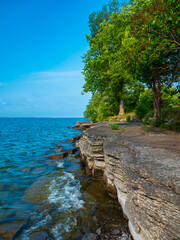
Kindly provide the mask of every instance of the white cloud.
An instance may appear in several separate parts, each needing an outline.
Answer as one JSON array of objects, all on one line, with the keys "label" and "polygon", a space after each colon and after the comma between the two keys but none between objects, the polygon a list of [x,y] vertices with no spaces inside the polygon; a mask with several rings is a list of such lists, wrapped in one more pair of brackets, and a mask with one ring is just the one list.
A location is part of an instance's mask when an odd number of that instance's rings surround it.
[{"label": "white cloud", "polygon": [[72,76],[81,74],[81,70],[74,70],[76,71],[71,71],[59,72],[55,71],[57,72],[54,71],[50,72],[52,71],[38,72],[33,73],[30,75],[41,76],[70,76],[70,75]]},{"label": "white cloud", "polygon": [[82,78],[82,70],[76,70],[74,71],[52,71],[36,72],[28,74],[23,76],[26,80],[27,83],[38,82],[54,82],[62,80],[70,80]]}]

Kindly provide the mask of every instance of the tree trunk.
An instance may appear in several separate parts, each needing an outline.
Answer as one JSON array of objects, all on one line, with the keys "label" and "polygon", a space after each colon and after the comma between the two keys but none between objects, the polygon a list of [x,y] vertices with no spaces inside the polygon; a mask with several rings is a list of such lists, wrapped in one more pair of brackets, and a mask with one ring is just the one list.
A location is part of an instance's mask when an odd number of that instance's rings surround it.
[{"label": "tree trunk", "polygon": [[158,86],[155,85],[156,81],[154,81],[153,88],[152,87],[153,93],[153,98],[154,114],[154,118],[155,126],[158,126],[159,125],[159,121],[161,116],[161,87],[160,78],[159,76],[157,80],[158,82]]},{"label": "tree trunk", "polygon": [[124,113],[124,98],[122,98],[121,97],[120,102],[119,115],[123,115]]}]

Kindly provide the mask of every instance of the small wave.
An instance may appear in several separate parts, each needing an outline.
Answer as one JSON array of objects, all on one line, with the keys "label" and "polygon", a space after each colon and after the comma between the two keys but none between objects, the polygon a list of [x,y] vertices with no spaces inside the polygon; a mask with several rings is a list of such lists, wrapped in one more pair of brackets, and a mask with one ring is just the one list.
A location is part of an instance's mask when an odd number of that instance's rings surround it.
[{"label": "small wave", "polygon": [[81,196],[80,188],[80,184],[74,177],[71,173],[63,172],[64,173],[63,176],[59,177],[56,179],[51,181],[49,189],[50,190],[50,194],[48,198],[50,203],[53,203],[57,205],[58,208],[59,206],[59,210],[66,210],[74,208],[74,209],[78,209],[83,207],[84,201],[79,199],[82,197]]},{"label": "small wave", "polygon": [[48,198],[50,203],[51,203],[55,204],[59,211],[61,215],[61,222],[59,222],[53,227],[52,231],[51,231],[55,238],[59,240],[63,239],[63,234],[70,232],[77,223],[76,216],[75,218],[77,211],[81,208],[83,208],[84,202],[81,198],[80,185],[79,181],[77,181],[71,173],[63,172],[63,176],[59,177],[54,180],[52,180],[49,188],[50,192],[50,194]]}]

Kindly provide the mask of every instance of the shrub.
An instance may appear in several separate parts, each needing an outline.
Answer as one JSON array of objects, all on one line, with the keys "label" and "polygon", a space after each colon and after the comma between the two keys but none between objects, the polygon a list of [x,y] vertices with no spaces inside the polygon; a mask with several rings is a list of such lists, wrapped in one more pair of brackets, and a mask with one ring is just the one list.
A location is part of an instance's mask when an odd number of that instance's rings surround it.
[{"label": "shrub", "polygon": [[84,113],[84,117],[86,118],[90,118],[90,119],[92,122],[103,121],[107,119],[110,116],[117,114],[116,109],[116,102],[111,100],[113,98],[105,93],[100,93],[98,92],[94,94],[86,107],[86,109]]},{"label": "shrub", "polygon": [[129,114],[126,118],[126,121],[129,123],[131,119],[130,115]]},{"label": "shrub", "polygon": [[136,112],[137,116],[141,119],[149,112],[153,110],[153,95],[152,90],[148,89],[149,90],[146,90],[142,93],[140,95],[139,102],[137,104],[136,108]]},{"label": "shrub", "polygon": [[110,124],[111,129],[114,130],[116,130],[120,127],[116,124],[112,124],[114,123]]},{"label": "shrub", "polygon": [[163,125],[159,126],[163,129],[169,130],[176,131],[180,132],[180,122],[174,122],[172,123],[161,124]]}]

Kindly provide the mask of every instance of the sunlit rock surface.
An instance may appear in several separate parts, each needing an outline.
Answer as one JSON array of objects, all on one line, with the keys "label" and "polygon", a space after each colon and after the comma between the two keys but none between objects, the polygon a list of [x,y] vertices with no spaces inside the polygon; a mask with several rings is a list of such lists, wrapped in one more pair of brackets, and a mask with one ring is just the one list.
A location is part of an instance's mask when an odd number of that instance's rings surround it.
[{"label": "sunlit rock surface", "polygon": [[81,151],[82,162],[85,166],[87,173],[92,175],[96,179],[104,179],[107,189],[111,196],[118,197],[118,200],[122,207],[124,213],[127,217],[129,221],[129,228],[134,239],[137,240],[167,240],[180,238],[180,147],[180,135],[176,133],[161,132],[153,130],[145,129],[137,125],[120,125],[118,130],[111,130],[108,124],[100,124],[84,131],[84,134],[77,144]]}]

